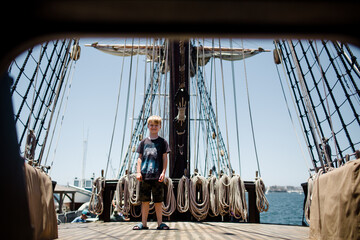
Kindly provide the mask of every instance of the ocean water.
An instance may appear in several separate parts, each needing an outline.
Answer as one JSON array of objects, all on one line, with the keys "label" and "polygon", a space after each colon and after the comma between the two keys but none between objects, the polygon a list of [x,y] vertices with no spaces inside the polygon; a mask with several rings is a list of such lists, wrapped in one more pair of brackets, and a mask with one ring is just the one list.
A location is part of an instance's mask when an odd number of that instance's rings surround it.
[{"label": "ocean water", "polygon": [[304,194],[302,193],[273,192],[271,192],[266,195],[269,204],[269,208],[267,212],[260,213],[260,222],[263,223],[281,224],[296,225],[302,225],[303,212],[303,208]]}]

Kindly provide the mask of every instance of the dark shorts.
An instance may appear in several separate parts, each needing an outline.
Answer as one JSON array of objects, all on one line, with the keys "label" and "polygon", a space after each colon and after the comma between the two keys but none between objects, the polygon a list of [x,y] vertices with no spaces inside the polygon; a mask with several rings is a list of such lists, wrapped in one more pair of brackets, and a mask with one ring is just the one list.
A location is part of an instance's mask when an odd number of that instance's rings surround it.
[{"label": "dark shorts", "polygon": [[138,200],[142,202],[150,202],[151,200],[151,193],[153,196],[153,201],[154,203],[163,202],[164,200],[164,183],[162,182],[158,182],[158,180],[148,180],[146,181],[141,181],[140,184],[140,189],[139,198]]}]

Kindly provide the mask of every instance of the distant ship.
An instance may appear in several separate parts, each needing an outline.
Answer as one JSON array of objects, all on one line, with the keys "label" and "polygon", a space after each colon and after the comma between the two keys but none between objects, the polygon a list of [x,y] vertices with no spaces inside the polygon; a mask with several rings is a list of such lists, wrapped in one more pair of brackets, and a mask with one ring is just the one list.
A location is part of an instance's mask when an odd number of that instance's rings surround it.
[{"label": "distant ship", "polygon": [[272,186],[268,186],[266,189],[265,195],[266,194],[268,194],[270,192],[278,192],[297,193],[303,193],[303,189],[301,187],[289,186],[279,186],[276,185]]}]

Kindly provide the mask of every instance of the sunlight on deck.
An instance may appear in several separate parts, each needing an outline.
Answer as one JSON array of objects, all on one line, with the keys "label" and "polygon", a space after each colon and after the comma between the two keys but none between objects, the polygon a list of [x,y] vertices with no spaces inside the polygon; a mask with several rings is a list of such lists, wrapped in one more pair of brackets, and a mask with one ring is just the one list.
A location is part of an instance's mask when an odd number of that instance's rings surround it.
[{"label": "sunlight on deck", "polygon": [[136,223],[132,222],[110,222],[108,223],[99,222],[95,223],[89,223],[63,224],[59,225],[59,239],[124,239],[128,240],[135,239],[141,240],[150,239],[189,239],[193,240],[200,239],[272,239],[308,239],[309,228],[300,226],[277,225],[265,224],[232,223],[212,222],[166,222],[171,230],[156,230],[157,224],[153,222],[148,223],[149,230],[134,231],[132,228]]}]

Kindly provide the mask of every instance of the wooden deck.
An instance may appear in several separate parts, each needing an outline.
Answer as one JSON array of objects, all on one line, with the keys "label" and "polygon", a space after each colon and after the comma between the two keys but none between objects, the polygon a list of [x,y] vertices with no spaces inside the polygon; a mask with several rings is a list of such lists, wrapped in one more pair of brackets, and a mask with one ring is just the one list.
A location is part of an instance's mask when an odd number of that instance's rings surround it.
[{"label": "wooden deck", "polygon": [[167,222],[167,225],[172,229],[168,230],[156,230],[157,224],[151,221],[148,225],[150,229],[137,231],[131,229],[137,223],[131,222],[96,222],[94,223],[72,223],[62,224],[58,226],[59,239],[63,240],[68,239],[108,239],[143,240],[154,239],[159,240],[164,239],[169,240],[176,239],[203,240],[214,239],[259,239],[263,240],[268,239],[273,239],[282,240],[289,239],[293,240],[298,239],[308,239],[309,228],[300,226],[277,225],[265,224],[234,223],[214,222]]}]

